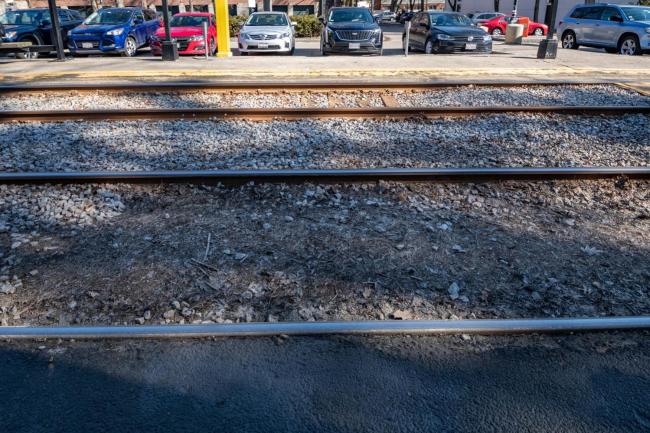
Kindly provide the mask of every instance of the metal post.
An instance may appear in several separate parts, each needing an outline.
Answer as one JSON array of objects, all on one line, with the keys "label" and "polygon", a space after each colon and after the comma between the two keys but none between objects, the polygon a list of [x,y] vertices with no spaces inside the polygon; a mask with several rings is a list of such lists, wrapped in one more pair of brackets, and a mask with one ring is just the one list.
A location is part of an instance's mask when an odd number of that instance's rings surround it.
[{"label": "metal post", "polygon": [[205,51],[205,59],[208,60],[210,53],[210,49],[211,49],[208,37],[208,22],[207,20],[203,22],[203,35]]},{"label": "metal post", "polygon": [[171,39],[171,34],[169,18],[168,0],[162,0],[163,16],[164,25],[165,29],[165,39],[162,43],[162,60],[169,61],[174,61],[178,59],[178,51],[176,43]]},{"label": "metal post", "polygon": [[405,21],[405,44],[404,48],[405,56],[408,57],[409,51],[409,44],[410,34],[411,22],[412,21],[409,20]]},{"label": "metal post", "polygon": [[61,29],[56,5],[56,0],[48,0],[48,4],[50,15],[52,38],[51,38],[55,46],[57,54],[57,61],[65,61],[65,56],[62,37],[61,33]]},{"label": "metal post", "polygon": [[217,57],[221,58],[233,56],[230,49],[229,20],[228,5],[227,0],[214,0],[214,4],[217,32],[217,42],[218,50]]},{"label": "metal post", "polygon": [[555,30],[555,23],[556,19],[559,0],[553,0],[551,12],[551,16],[550,23],[546,39],[541,41],[538,49],[537,58],[540,59],[555,59],[557,54],[557,49],[558,41],[554,38]]},{"label": "metal post", "polygon": [[272,0],[264,0],[263,3],[263,8],[265,12],[269,12],[272,11]]}]

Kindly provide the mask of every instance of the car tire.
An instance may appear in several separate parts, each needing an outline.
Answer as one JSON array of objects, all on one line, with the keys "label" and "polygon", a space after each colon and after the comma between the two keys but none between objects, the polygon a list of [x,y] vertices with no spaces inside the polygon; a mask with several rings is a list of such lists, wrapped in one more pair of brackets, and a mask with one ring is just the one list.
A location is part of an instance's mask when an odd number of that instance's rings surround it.
[{"label": "car tire", "polygon": [[[28,53],[16,53],[16,58],[21,59],[37,59],[40,55],[40,53],[36,52],[32,52]],[[39,44],[38,41],[34,41],[34,40],[28,37],[24,37],[20,39],[19,38],[18,42],[30,42],[37,45]]]},{"label": "car tire", "polygon": [[436,47],[431,38],[428,38],[425,43],[424,50],[425,54],[437,54],[439,51],[439,47]]},{"label": "car tire", "polygon": [[637,36],[626,36],[619,42],[618,49],[618,53],[622,55],[638,55],[642,54],[642,50],[641,50],[639,41]]},{"label": "car tire", "polygon": [[211,38],[209,47],[210,53],[211,56],[215,56],[217,52],[217,46],[216,42],[214,38]]},{"label": "car tire", "polygon": [[577,49],[580,47],[577,43],[576,37],[575,33],[571,31],[568,31],[563,34],[562,39],[562,48],[567,49]]},{"label": "car tire", "polygon": [[247,52],[240,51],[240,56],[247,56],[250,54]]},{"label": "car tire", "polygon": [[610,54],[617,54],[618,52],[618,48],[605,48],[605,51]]},{"label": "car tire", "polygon": [[534,30],[533,35],[538,36],[543,36],[544,34],[544,30],[541,28],[539,27]]},{"label": "car tire", "polygon": [[497,27],[493,29],[491,33],[494,36],[501,36],[503,35],[503,31],[498,27]]},{"label": "car tire", "polygon": [[320,52],[321,56],[327,56],[328,54],[326,50],[325,49],[324,44],[322,41],[320,47]]},{"label": "car tire", "polygon": [[123,57],[132,57],[136,55],[137,51],[137,44],[136,40],[132,37],[130,36],[126,38],[124,46],[124,51],[122,54]]}]

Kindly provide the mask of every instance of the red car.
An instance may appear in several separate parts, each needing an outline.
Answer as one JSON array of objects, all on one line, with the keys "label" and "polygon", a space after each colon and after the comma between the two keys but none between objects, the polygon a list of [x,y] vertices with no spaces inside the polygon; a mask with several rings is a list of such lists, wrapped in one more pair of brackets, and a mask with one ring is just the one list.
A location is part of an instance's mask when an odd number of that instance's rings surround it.
[{"label": "red car", "polygon": [[[217,38],[214,15],[209,13],[203,13],[194,12],[190,13],[179,13],[174,15],[170,20],[170,24],[171,38],[176,40],[179,54],[184,55],[205,55],[205,42],[203,39],[203,24],[208,19],[208,31],[209,51],[212,55],[217,51],[217,46],[216,42]],[[162,25],[152,37],[150,43],[152,54],[156,56],[162,56],[162,42],[165,38],[165,29]]]},{"label": "red car", "polygon": [[[511,16],[501,16],[480,24],[480,25],[488,28],[487,32],[493,35],[504,35],[506,32],[506,27],[510,20]],[[545,24],[530,21],[528,27],[528,36],[534,35],[537,36],[542,36],[547,34],[548,28]]]}]

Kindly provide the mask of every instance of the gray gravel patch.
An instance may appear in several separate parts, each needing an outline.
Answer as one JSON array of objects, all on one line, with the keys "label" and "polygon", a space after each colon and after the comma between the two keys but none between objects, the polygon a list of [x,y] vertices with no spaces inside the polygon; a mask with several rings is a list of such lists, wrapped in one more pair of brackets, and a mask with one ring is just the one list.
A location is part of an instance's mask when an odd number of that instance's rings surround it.
[{"label": "gray gravel patch", "polygon": [[640,114],[619,116],[577,116],[512,114],[429,120],[392,121],[354,120],[249,122],[245,121],[175,121],[143,122],[125,121],[84,123],[80,122],[1,124],[0,171],[22,171],[192,169],[246,168],[333,168],[483,166],[647,166],[650,162],[650,144],[647,133],[649,116]]},{"label": "gray gravel patch", "polygon": [[130,92],[114,93],[98,91],[93,93],[83,92],[73,92],[54,94],[7,95],[0,99],[0,110],[54,110],[163,108],[186,108],[229,107],[252,108],[294,107],[383,107],[382,95],[390,96],[406,107],[516,105],[650,105],[650,99],[636,92],[613,85],[526,86],[509,88],[475,86],[469,85],[422,91],[383,90],[294,92],[290,91],[276,93],[252,92]]}]

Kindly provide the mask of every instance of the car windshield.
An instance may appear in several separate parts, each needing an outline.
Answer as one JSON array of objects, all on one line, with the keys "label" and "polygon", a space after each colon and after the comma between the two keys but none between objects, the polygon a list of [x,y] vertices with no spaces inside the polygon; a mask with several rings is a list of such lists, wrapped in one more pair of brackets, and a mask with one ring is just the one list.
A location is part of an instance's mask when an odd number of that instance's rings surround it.
[{"label": "car windshield", "polygon": [[636,21],[650,21],[650,7],[623,7],[621,8],[629,20]]},{"label": "car windshield", "polygon": [[130,20],[131,16],[131,11],[125,10],[116,10],[105,9],[96,12],[90,15],[83,23],[88,25],[105,24],[122,24],[126,23]]},{"label": "car windshield", "polygon": [[431,21],[432,25],[440,27],[449,26],[471,26],[472,24],[471,20],[464,15],[460,14],[431,14]]},{"label": "car windshield", "polygon": [[253,14],[246,23],[247,26],[287,26],[288,24],[285,15],[281,14]]},{"label": "car windshield", "polygon": [[331,10],[328,21],[333,23],[340,22],[361,22],[370,23],[374,22],[373,18],[368,9],[362,8],[357,9],[347,9]]},{"label": "car windshield", "polygon": [[10,11],[5,14],[0,16],[0,23],[10,25],[38,25],[41,21],[45,20],[49,20],[50,16],[48,11],[34,10],[25,10],[23,11],[19,10],[17,11]]},{"label": "car windshield", "polygon": [[203,23],[207,21],[207,16],[185,16],[175,15],[170,21],[170,27],[202,27]]}]

